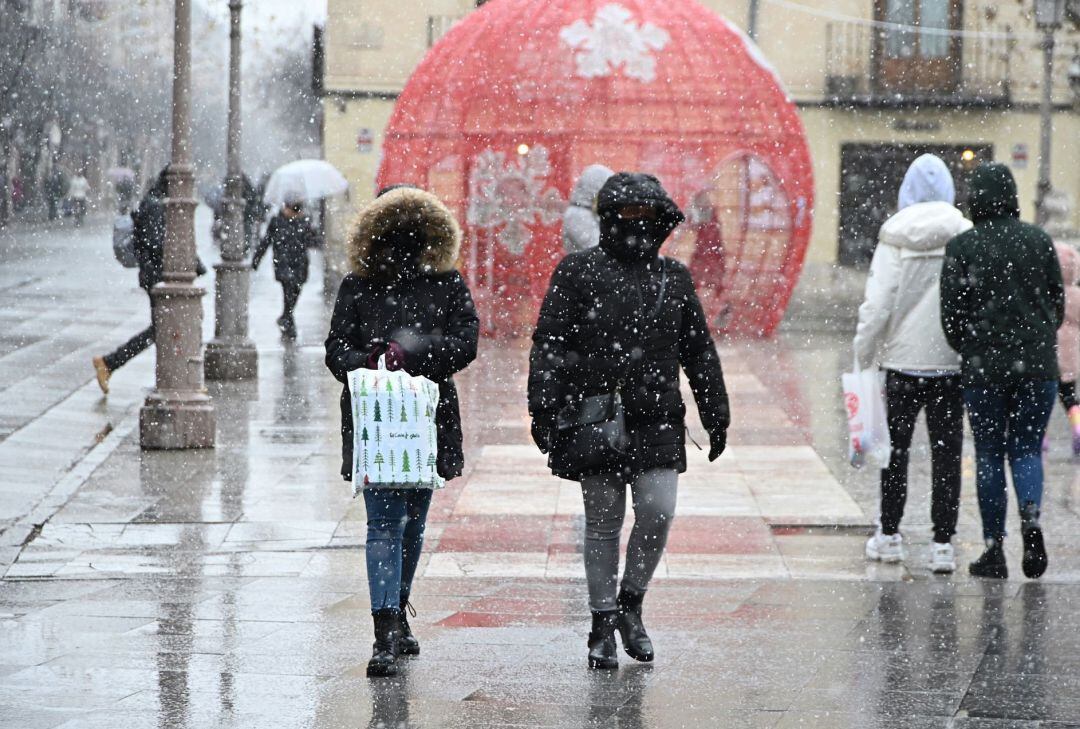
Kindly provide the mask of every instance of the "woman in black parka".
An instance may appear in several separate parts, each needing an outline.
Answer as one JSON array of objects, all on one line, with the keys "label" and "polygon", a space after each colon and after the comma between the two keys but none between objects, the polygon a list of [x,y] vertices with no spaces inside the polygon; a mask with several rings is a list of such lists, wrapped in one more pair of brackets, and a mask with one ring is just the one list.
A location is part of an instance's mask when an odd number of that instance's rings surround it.
[{"label": "woman in black parka", "polygon": [[[343,478],[352,479],[353,425],[347,373],[364,367],[375,368],[384,356],[387,368],[430,379],[439,385],[439,402],[436,413],[438,474],[446,480],[461,476],[464,464],[462,434],[457,394],[452,377],[476,358],[479,324],[471,296],[463,277],[455,270],[461,239],[460,229],[451,212],[434,196],[413,187],[397,186],[385,191],[359,215],[347,243],[352,272],[341,283],[326,345],[326,365],[344,386],[341,397]],[[404,615],[419,557],[432,490],[425,488],[401,489],[365,489],[364,494],[368,517],[367,567],[376,639],[368,675],[395,675],[397,653],[417,654],[420,649]]]},{"label": "woman in black parka", "polygon": [[[625,651],[637,660],[652,661],[654,651],[641,619],[642,598],[663,551],[675,506],[677,475],[686,469],[684,407],[679,387],[679,366],[685,371],[711,442],[710,461],[724,451],[730,414],[721,365],[690,274],[680,262],[658,256],[662,243],[685,218],[654,176],[621,172],[608,180],[597,197],[602,236],[598,248],[567,256],[554,271],[533,338],[529,378],[529,409],[533,419],[533,436],[557,476],[582,483],[586,515],[585,562],[593,620],[589,641],[589,664],[597,668],[617,667],[614,631],[619,630]],[[566,434],[560,436],[557,423],[560,410],[572,411],[582,399],[619,391],[624,405],[629,445],[623,458],[583,472],[566,466]],[[627,551],[627,564],[618,595],[619,537],[622,526],[627,484],[632,491],[635,520]]]}]

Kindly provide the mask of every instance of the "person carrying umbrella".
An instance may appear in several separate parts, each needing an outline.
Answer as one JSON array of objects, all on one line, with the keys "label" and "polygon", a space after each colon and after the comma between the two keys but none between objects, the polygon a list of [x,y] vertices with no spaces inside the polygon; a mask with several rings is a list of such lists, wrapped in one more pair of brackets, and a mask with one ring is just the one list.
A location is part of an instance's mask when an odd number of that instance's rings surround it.
[{"label": "person carrying umbrella", "polygon": [[269,248],[273,247],[273,260],[275,277],[282,287],[284,305],[282,314],[276,321],[283,336],[292,340],[297,334],[293,312],[308,274],[309,263],[307,249],[316,244],[316,234],[304,209],[303,202],[297,199],[287,199],[280,212],[272,218],[252,260],[253,269],[257,270],[262,259]]}]

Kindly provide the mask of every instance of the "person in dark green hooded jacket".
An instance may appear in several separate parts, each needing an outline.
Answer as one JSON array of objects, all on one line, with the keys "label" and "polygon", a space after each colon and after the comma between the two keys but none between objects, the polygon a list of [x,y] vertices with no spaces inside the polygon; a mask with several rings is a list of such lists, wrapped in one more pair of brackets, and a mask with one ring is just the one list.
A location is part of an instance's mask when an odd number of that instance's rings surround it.
[{"label": "person in dark green hooded jacket", "polygon": [[1039,519],[1043,487],[1041,444],[1056,395],[1058,374],[1056,336],[1064,315],[1064,288],[1059,263],[1050,237],[1038,227],[1020,221],[1017,187],[1009,168],[1001,164],[982,164],[971,174],[969,206],[974,228],[953,238],[947,246],[941,281],[941,322],[949,344],[961,354],[964,397],[975,441],[977,468],[977,485],[986,552],[968,568],[974,576],[1007,578],[1007,567],[1003,547],[1007,506],[1004,460],[1009,460],[1022,521],[1023,571],[1030,578],[1040,577],[1047,567],[1047,558]]}]

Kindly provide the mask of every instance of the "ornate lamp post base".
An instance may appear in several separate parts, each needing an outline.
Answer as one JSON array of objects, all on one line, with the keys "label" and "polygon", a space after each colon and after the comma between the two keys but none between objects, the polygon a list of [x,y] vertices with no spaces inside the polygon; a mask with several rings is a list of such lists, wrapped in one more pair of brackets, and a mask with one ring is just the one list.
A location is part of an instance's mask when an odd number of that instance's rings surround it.
[{"label": "ornate lamp post base", "polygon": [[[140,413],[140,441],[143,448],[152,450],[208,448],[214,446],[216,423],[212,401],[203,384],[203,364],[201,340],[202,318],[201,299],[206,291],[189,281],[166,281],[152,288],[157,349],[156,388],[148,394]],[[195,200],[172,200],[174,214],[181,219],[193,210]]]},{"label": "ornate lamp post base", "polygon": [[211,448],[215,445],[216,420],[214,408],[208,395],[193,395],[187,392],[164,393],[157,390],[148,396],[140,412],[140,437],[142,449],[151,450],[170,450]]},{"label": "ornate lamp post base", "polygon": [[217,280],[215,300],[217,336],[207,344],[205,351],[205,376],[208,380],[221,381],[242,381],[256,378],[258,373],[258,354],[254,343],[247,334],[247,306],[250,284],[250,265],[243,261],[229,261],[225,260],[215,265]]}]

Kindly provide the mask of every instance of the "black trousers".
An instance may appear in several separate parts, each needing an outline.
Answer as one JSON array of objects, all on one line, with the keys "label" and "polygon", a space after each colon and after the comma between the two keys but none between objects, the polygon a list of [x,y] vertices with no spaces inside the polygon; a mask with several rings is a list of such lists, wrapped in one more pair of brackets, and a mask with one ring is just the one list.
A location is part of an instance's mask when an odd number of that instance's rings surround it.
[{"label": "black trousers", "polygon": [[121,367],[142,352],[154,344],[155,336],[153,313],[154,303],[150,296],[151,322],[150,326],[138,333],[113,352],[104,356],[104,362],[111,372]]},{"label": "black trousers", "polygon": [[964,411],[961,379],[959,374],[941,377],[920,377],[887,371],[887,400],[888,424],[892,448],[889,466],[881,472],[881,523],[883,534],[895,534],[898,530],[906,502],[909,452],[918,415],[925,408],[931,448],[932,486],[932,505],[931,512],[935,542],[948,542],[955,533],[959,506]]},{"label": "black trousers", "polygon": [[299,281],[291,280],[280,281],[283,292],[283,300],[284,306],[282,315],[282,319],[290,322],[293,318],[293,313],[301,292],[303,283]]}]

